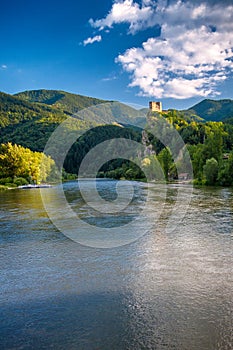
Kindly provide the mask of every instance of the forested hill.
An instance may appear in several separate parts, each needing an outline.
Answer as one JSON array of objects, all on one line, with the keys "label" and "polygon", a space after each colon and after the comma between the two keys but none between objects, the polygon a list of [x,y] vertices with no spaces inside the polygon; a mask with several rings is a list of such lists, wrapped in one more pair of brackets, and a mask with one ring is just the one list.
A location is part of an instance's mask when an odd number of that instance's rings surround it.
[{"label": "forested hill", "polygon": [[[102,123],[112,123],[114,122],[126,124],[130,124],[131,121],[137,124],[141,124],[144,120],[147,113],[147,109],[137,110],[125,104],[115,101],[109,101],[66,92],[58,90],[30,90],[32,91],[27,91],[16,94],[15,96],[25,101],[49,105],[69,115],[74,115],[82,120],[94,122],[101,124]],[[78,113],[82,110],[105,103],[107,105],[98,111],[98,113],[93,113],[92,109],[87,110],[83,118],[83,113]]]},{"label": "forested hill", "polygon": [[[69,116],[74,115],[79,121],[79,127],[81,131],[98,125],[118,123],[122,125],[135,125],[144,127],[146,122],[147,109],[137,110],[127,105],[118,102],[101,100],[96,98],[73,94],[58,90],[33,90],[19,93],[13,96],[5,93],[0,93],[0,143],[11,142],[27,147],[34,151],[42,151],[49,137],[58,124],[59,124]],[[194,121],[198,122],[205,121],[222,121],[233,124],[233,100],[205,100],[184,111],[173,111],[182,118],[189,122]],[[100,104],[105,108],[100,108],[97,113],[93,111],[92,107]]]},{"label": "forested hill", "polygon": [[72,114],[76,113],[82,109],[87,108],[91,106],[100,104],[108,101],[103,100],[95,98],[69,93],[64,91],[56,90],[47,90],[41,89],[43,90],[33,90],[22,92],[14,95],[23,100],[31,102],[37,102],[53,106],[64,111]]},{"label": "forested hill", "polygon": [[34,104],[27,101],[11,95],[1,92],[0,93],[0,128],[6,127],[10,125],[18,124],[25,121],[34,119],[40,117],[47,116],[51,114],[56,114],[60,118],[63,113],[50,106],[46,105],[38,104],[34,103]]},{"label": "forested hill", "polygon": [[206,100],[204,100],[185,111],[183,111],[185,115],[189,115],[190,116],[192,115],[197,116],[205,120],[206,121],[224,121],[230,119],[228,118],[233,118],[233,100],[229,99],[217,100],[204,99]]},{"label": "forested hill", "polygon": [[0,93],[0,143],[12,142],[29,148],[34,151],[42,151],[50,134],[54,130],[57,125],[67,118],[67,115],[61,111],[51,106],[37,103],[33,103],[5,93]]},{"label": "forested hill", "polygon": [[[146,112],[137,110],[122,103],[110,101],[105,101],[94,98],[53,90],[35,90],[20,93],[13,96],[5,93],[0,93],[0,143],[12,142],[29,148],[34,151],[43,151],[46,143],[49,137],[58,124],[65,120],[69,116],[74,115],[79,124],[78,126],[80,130],[85,130],[98,125],[118,123],[123,124],[130,124],[142,126],[146,123]],[[91,108],[103,103],[104,107],[99,108],[98,113]]]},{"label": "forested hill", "polygon": [[[81,135],[83,131],[90,130],[80,137],[72,146],[65,160],[64,168],[67,172],[77,174],[80,162],[87,152],[98,143],[109,139],[122,137],[140,142],[142,134],[138,128],[131,128],[125,127],[130,125],[145,127],[147,109],[137,110],[127,105],[118,102],[101,100],[89,97],[53,90],[25,91],[14,96],[0,92],[0,144],[7,144],[7,146],[1,145],[3,153],[0,157],[5,157],[5,146],[9,150],[24,152],[21,148],[17,149],[16,144],[34,151],[43,151],[50,136],[58,125],[71,115],[77,122],[69,125],[69,130],[74,131]],[[199,183],[208,184],[233,185],[233,124],[233,100],[205,100],[185,111],[177,111],[173,109],[152,115],[152,119],[159,121],[160,118],[164,118],[175,127],[188,147],[193,165],[194,177]],[[140,160],[142,168],[150,172],[157,163],[157,157],[166,171],[166,179],[177,177],[174,163],[168,149],[158,140],[153,138],[149,131],[148,138],[149,146],[153,148],[154,154]],[[116,163],[107,164],[107,168],[100,169],[105,174],[110,171],[109,176],[114,177],[134,179],[143,178],[140,169],[118,159]],[[4,167],[7,171],[2,175],[7,176],[8,167]],[[146,121],[150,122],[150,113]],[[110,153],[114,155],[114,146]],[[214,177],[210,178],[209,174],[215,174]],[[53,157],[55,162],[57,157]]]},{"label": "forested hill", "polygon": [[[19,98],[19,96],[13,96],[4,93],[0,93],[0,143],[12,142],[29,148],[34,151],[42,151],[49,137],[55,128],[71,114],[51,105],[36,102],[32,102]],[[80,129],[84,129],[90,126],[90,122],[86,122],[80,119],[79,124]],[[96,124],[94,120],[91,125],[95,126]]]}]

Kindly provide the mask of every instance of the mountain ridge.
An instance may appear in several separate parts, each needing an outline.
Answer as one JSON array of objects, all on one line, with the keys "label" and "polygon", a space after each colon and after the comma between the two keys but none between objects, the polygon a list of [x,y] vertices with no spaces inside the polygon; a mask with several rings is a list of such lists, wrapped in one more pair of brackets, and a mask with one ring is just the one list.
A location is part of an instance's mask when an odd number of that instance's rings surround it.
[{"label": "mountain ridge", "polygon": [[4,143],[9,141],[29,148],[34,151],[42,151],[48,139],[57,126],[70,116],[75,117],[76,121],[76,126],[81,130],[86,130],[99,125],[113,124],[113,123],[144,126],[146,119],[145,115],[140,111],[119,102],[107,101],[101,100],[94,98],[62,92],[58,90],[34,90],[12,95],[0,92],[0,143]]},{"label": "mountain ridge", "polygon": [[[95,105],[103,103],[121,103],[113,100],[109,101],[91,97],[72,93],[61,90],[49,90],[44,89],[40,90],[30,90],[18,93],[13,95],[30,102],[37,102],[53,106],[66,112],[74,114],[78,112],[84,108],[90,107],[90,105]],[[229,118],[233,118],[233,100],[229,99],[221,99],[217,100],[211,99],[205,99],[185,110],[179,110],[179,112],[184,114],[184,116],[189,118],[192,117],[196,120],[213,121],[221,121],[226,120]],[[146,108],[139,111],[145,113]],[[122,104],[123,107],[128,105]],[[129,111],[126,112],[129,114]]]},{"label": "mountain ridge", "polygon": [[[43,152],[48,141],[54,130],[68,118],[67,132],[53,144],[52,154],[55,161],[59,163],[60,152],[56,152],[59,143],[62,148],[67,136],[75,133],[76,141],[70,149],[64,163],[65,170],[72,173],[77,173],[80,162],[87,152],[99,142],[114,138],[124,137],[141,142],[142,130],[146,130],[150,115],[148,108],[138,110],[119,102],[101,100],[85,96],[73,94],[59,90],[31,90],[13,95],[0,92],[0,144],[10,142],[28,148],[32,151]],[[158,118],[165,118],[177,129],[185,143],[189,144],[193,151],[197,152],[204,147],[209,153],[209,160],[213,155],[213,151],[217,147],[212,147],[217,141],[217,134],[224,136],[224,148],[225,152],[231,151],[233,146],[233,121],[233,101],[229,99],[217,100],[206,99],[184,111],[178,111],[173,108],[160,114],[152,112],[152,117]],[[154,146],[157,155],[162,151],[162,145],[159,140],[155,140]],[[207,123],[211,121],[222,121],[225,123]],[[111,151],[114,156],[114,148]],[[117,163],[117,167],[122,166]]]},{"label": "mountain ridge", "polygon": [[233,100],[229,99],[223,99],[215,100],[209,99],[205,99],[200,102],[196,104],[188,109],[181,112],[183,112],[187,115],[196,115],[206,121],[223,121],[228,119],[229,118],[233,118]]},{"label": "mountain ridge", "polygon": [[69,113],[73,114],[84,108],[87,108],[91,106],[103,103],[110,102],[108,101],[92,97],[76,94],[71,93],[61,90],[52,90],[41,89],[37,90],[27,90],[13,95],[25,101],[32,102],[41,103],[47,105],[49,105],[62,110]]},{"label": "mountain ridge", "polygon": [[[61,90],[54,90],[41,89],[37,90],[28,90],[14,94],[15,95],[6,94],[9,96],[15,97],[29,103],[38,103],[55,108],[67,114],[74,114],[85,108],[104,103],[118,103],[125,107],[126,106],[130,109],[125,112],[132,115],[132,110],[141,112],[145,114],[146,108],[139,110],[117,101],[111,100],[104,100],[97,98],[72,93]],[[221,99],[217,100],[211,99],[205,99],[185,110],[177,110],[181,113],[188,117],[192,116],[207,121],[221,121],[226,120],[229,118],[233,118],[233,99]]]}]

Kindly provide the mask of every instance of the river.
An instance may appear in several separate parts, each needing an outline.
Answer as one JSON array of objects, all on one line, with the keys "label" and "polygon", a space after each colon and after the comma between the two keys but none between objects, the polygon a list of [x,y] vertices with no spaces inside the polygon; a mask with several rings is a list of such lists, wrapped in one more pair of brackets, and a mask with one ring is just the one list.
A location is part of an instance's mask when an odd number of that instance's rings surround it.
[{"label": "river", "polygon": [[[49,219],[42,203],[39,189],[0,191],[0,264],[1,268],[0,285],[1,290],[0,303],[0,349],[22,349],[139,350],[143,349],[174,350],[229,350],[233,348],[233,190],[225,188],[194,188],[188,209],[179,225],[172,232],[163,230],[179,190],[185,195],[185,185],[168,185],[165,204],[157,223],[131,243],[111,248],[97,248],[75,242],[60,232]],[[77,213],[82,209],[82,215],[88,221],[90,215],[81,204],[80,194],[74,181],[64,185],[66,197]],[[145,213],[147,222],[153,221],[153,209],[155,214],[160,206],[157,189],[157,197],[149,197],[149,210]],[[114,181],[101,181],[98,186],[106,192],[113,187]],[[139,189],[135,202],[139,203],[138,197],[144,196],[144,185],[134,183],[135,188]],[[54,189],[42,189],[47,192]],[[108,226],[111,219],[108,215]],[[153,184],[149,190],[153,192]]]}]

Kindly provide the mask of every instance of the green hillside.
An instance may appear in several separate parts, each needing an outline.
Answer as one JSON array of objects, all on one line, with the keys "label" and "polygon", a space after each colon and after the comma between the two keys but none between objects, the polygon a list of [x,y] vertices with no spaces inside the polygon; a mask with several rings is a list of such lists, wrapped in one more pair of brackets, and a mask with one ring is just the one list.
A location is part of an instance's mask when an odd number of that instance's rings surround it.
[{"label": "green hillside", "polygon": [[[58,167],[61,156],[61,152],[66,141],[62,136],[70,138],[73,134],[78,135],[84,134],[72,145],[65,160],[64,168],[67,172],[77,173],[80,163],[87,152],[98,143],[109,139],[122,137],[141,142],[141,128],[152,121],[151,128],[154,120],[157,129],[159,120],[164,118],[177,130],[188,147],[193,164],[194,177],[198,183],[211,184],[217,183],[221,185],[233,185],[232,171],[233,167],[233,128],[232,124],[233,116],[233,100],[205,100],[184,111],[178,111],[171,109],[162,113],[148,113],[148,109],[137,110],[120,102],[106,101],[56,90],[38,90],[36,91],[27,91],[13,96],[5,93],[0,93],[0,143],[9,143],[20,145],[33,151],[43,151],[50,136],[56,128],[60,124],[69,117],[72,116],[67,125],[67,133],[62,135],[52,146],[47,154],[52,154]],[[144,177],[139,167],[134,166],[125,160],[113,159],[113,161],[101,168],[101,175],[119,178],[140,179]],[[148,144],[155,153],[166,171],[166,177],[177,178],[176,170],[168,149],[148,131]],[[151,155],[141,160],[142,168],[150,174],[157,161],[155,156]],[[114,155],[115,150],[110,141],[110,148],[103,151]],[[216,174],[214,180],[209,178],[212,173]]]},{"label": "green hillside", "polygon": [[[34,90],[30,91],[27,91],[14,95],[21,99],[28,102],[34,103],[34,102],[51,106],[70,115],[76,115],[79,119],[100,124],[111,123],[117,122],[118,123],[130,124],[131,121],[138,124],[145,122],[145,118],[147,111],[146,109],[139,111],[122,103],[115,101],[108,101],[66,92],[58,90]],[[90,108],[101,105],[100,108]],[[107,106],[102,106],[103,102]],[[86,112],[79,112],[83,110]]]},{"label": "green hillside", "polygon": [[82,109],[95,105],[97,105],[108,101],[106,101],[95,98],[69,93],[64,91],[56,90],[46,90],[34,90],[22,92],[15,95],[16,96],[23,100],[31,102],[37,102],[53,106],[64,111],[72,114],[76,113]]},{"label": "green hillside", "polygon": [[[56,107],[36,102],[31,102],[22,99],[17,96],[13,96],[0,92],[0,143],[12,142],[29,148],[34,151],[43,151],[47,141],[51,134],[57,126],[67,118],[70,114]],[[94,121],[90,122],[79,119],[78,124],[80,129],[85,129],[98,124]],[[76,126],[77,128],[77,121]]]},{"label": "green hillside", "polygon": [[[65,161],[64,167],[68,172],[77,173],[79,165],[85,153],[97,143],[108,139],[121,137],[139,140],[142,134],[135,128],[130,130],[127,126],[132,125],[137,127],[146,124],[146,111],[139,111],[133,108],[118,102],[110,102],[54,90],[39,90],[37,91],[28,91],[12,96],[4,93],[0,93],[0,143],[6,144],[9,142],[28,148],[33,151],[43,151],[50,136],[58,125],[71,116],[75,119],[75,123],[69,124],[69,129],[67,129],[67,135],[71,135],[74,130],[78,130],[78,134],[82,134],[83,131],[91,129],[87,134],[80,138],[79,142],[76,142],[70,150]],[[59,163],[60,154],[53,153],[54,160]],[[63,146],[63,140],[58,140],[59,145],[54,146],[60,150]],[[95,127],[103,125],[98,128]]]},{"label": "green hillside", "polygon": [[232,118],[233,116],[233,101],[229,99],[218,100],[214,100],[206,99],[190,108],[186,111],[182,111],[186,114],[199,116],[201,118],[207,121],[223,121],[228,118]]},{"label": "green hillside", "polygon": [[56,127],[68,117],[75,116],[76,122],[76,129],[85,130],[98,125],[115,124],[113,123],[142,126],[146,123],[146,113],[133,108],[118,102],[110,102],[101,100],[94,98],[53,90],[34,90],[20,93],[13,96],[5,93],[0,93],[0,143],[12,142],[29,148],[34,151],[43,151],[49,137]]},{"label": "green hillside", "polygon": [[59,117],[64,116],[62,112],[53,108],[53,107],[41,104],[33,104],[27,101],[21,99],[15,96],[10,95],[2,92],[0,92],[0,127],[2,128],[6,127],[10,125],[18,124],[26,121],[31,120],[37,117],[45,117],[51,114],[56,115],[59,119]]}]

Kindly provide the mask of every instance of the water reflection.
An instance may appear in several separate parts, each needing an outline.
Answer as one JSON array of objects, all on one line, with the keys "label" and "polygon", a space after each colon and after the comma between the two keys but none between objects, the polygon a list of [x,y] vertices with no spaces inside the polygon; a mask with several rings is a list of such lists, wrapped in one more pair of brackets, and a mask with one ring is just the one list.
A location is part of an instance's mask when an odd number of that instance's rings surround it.
[{"label": "water reflection", "polygon": [[[1,349],[111,349],[126,349],[139,350],[143,349],[210,350],[231,350],[233,345],[233,286],[232,265],[233,261],[232,206],[233,192],[229,189],[194,189],[191,205],[181,225],[174,231],[170,233],[163,229],[176,197],[176,188],[172,185],[167,192],[166,208],[154,229],[130,245],[108,250],[85,247],[71,241],[56,230],[47,217],[39,197],[39,192],[34,190],[0,193],[1,209],[0,259],[1,267],[1,295],[0,299],[1,311],[0,345]],[[156,190],[150,204],[147,219],[152,220],[159,204],[160,193]],[[72,205],[77,205],[79,200],[72,184],[66,184],[67,197]]]}]

